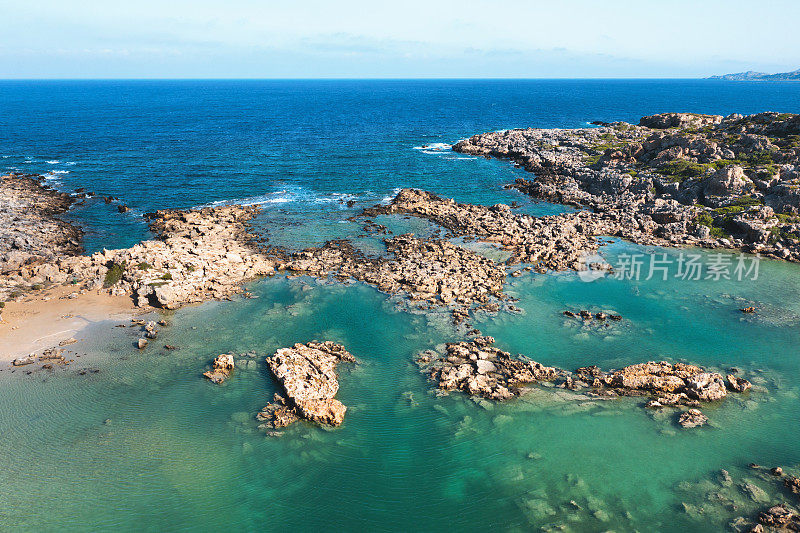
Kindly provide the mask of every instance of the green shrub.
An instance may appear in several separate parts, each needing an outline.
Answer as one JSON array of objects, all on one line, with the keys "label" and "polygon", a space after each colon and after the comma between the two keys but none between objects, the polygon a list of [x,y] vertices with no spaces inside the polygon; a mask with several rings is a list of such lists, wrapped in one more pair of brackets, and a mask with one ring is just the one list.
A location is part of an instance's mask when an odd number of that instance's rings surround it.
[{"label": "green shrub", "polygon": [[656,172],[675,181],[679,182],[685,179],[700,177],[705,173],[707,166],[705,165],[685,160],[675,160],[657,167]]},{"label": "green shrub", "polygon": [[118,283],[122,279],[126,266],[126,262],[118,263],[113,262],[108,268],[104,280],[104,287],[108,288]]},{"label": "green shrub", "polygon": [[710,235],[715,238],[724,238],[729,237],[729,234],[724,231],[723,228],[717,227],[711,227],[710,230]]},{"label": "green shrub", "polygon": [[169,272],[167,272],[160,277],[160,279],[165,280],[171,280],[173,279],[171,273]]},{"label": "green shrub", "polygon": [[149,263],[145,262],[140,262],[137,266],[137,267],[139,270],[143,270],[145,271],[151,269],[152,267]]},{"label": "green shrub", "polygon": [[37,290],[41,290],[45,287],[41,284],[38,284],[38,283],[31,286],[31,289],[34,290],[39,291]]}]

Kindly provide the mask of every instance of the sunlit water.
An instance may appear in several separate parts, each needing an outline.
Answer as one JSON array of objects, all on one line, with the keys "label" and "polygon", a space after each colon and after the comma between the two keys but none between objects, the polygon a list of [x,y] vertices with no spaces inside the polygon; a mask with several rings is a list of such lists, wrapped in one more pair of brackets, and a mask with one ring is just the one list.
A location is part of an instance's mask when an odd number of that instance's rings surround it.
[{"label": "sunlit water", "polygon": [[[170,323],[143,352],[132,346],[140,332],[111,322],[95,324],[78,336],[75,364],[52,372],[3,369],[0,384],[0,529],[41,530],[320,530],[529,530],[560,525],[571,531],[698,531],[723,528],[738,515],[750,516],[764,504],[743,493],[741,482],[762,486],[771,502],[787,499],[775,483],[746,468],[749,462],[795,468],[800,459],[800,387],[800,266],[764,260],[757,280],[702,280],[660,279],[583,281],[574,273],[509,276],[506,289],[523,313],[476,316],[473,325],[496,338],[498,347],[568,369],[590,364],[611,368],[652,359],[685,360],[722,371],[736,365],[755,389],[703,408],[711,426],[684,431],[675,422],[677,410],[645,411],[642,399],[597,400],[549,387],[534,387],[520,398],[501,404],[472,400],[460,394],[440,397],[413,362],[415,353],[461,337],[445,312],[420,313],[366,285],[277,276],[250,284],[256,298],[192,306],[164,316]],[[686,82],[538,85],[430,85],[309,87],[301,84],[293,101],[288,86],[242,88],[240,107],[216,107],[208,101],[237,101],[218,85],[171,85],[160,86],[66,85],[66,93],[97,105],[97,111],[55,99],[39,111],[23,103],[42,102],[53,87],[0,86],[10,104],[0,112],[3,122],[33,120],[31,135],[2,139],[15,155],[71,161],[108,152],[106,164],[81,160],[82,169],[63,175],[63,186],[91,186],[102,193],[119,195],[139,211],[253,197],[266,208],[255,224],[273,243],[297,249],[348,236],[370,254],[384,251],[379,238],[362,236],[361,223],[346,219],[404,184],[422,186],[460,200],[487,204],[518,201],[521,211],[537,215],[558,212],[562,207],[530,202],[501,186],[523,174],[504,163],[413,149],[427,142],[448,142],[485,129],[528,125],[572,127],[584,120],[623,118],[675,108],[722,112],[759,110],[758,99],[790,112],[798,91],[762,84],[757,94],[727,85]],[[349,408],[343,425],[333,430],[298,422],[281,437],[266,437],[254,417],[276,390],[263,360],[277,348],[314,339],[342,342],[360,361],[340,368],[340,398]],[[117,214],[100,202],[72,214],[90,229],[88,247],[118,246],[145,236],[140,219]],[[235,122],[249,104],[266,102],[255,115],[290,114],[320,105],[319,98],[349,105],[311,117],[296,115],[306,126],[291,151],[251,119]],[[125,120],[163,130],[163,137],[198,139],[199,131],[218,132],[221,124],[237,125],[238,136],[209,137],[183,154],[169,152],[173,141],[131,129],[132,145],[107,146]],[[236,352],[237,371],[222,387],[201,377],[217,353]],[[585,308],[620,313],[623,321],[587,327],[561,313]],[[377,219],[393,231],[432,235],[439,229],[424,220],[394,216]],[[611,264],[630,253],[679,253],[615,242],[602,249]],[[193,97],[210,111],[192,127],[169,116],[186,113]],[[197,188],[168,188],[172,177],[187,175],[197,173]],[[362,114],[358,148],[340,131]],[[60,109],[52,139],[44,136],[45,110]],[[308,195],[304,201],[267,202],[288,195],[277,187]],[[731,472],[735,484],[726,488],[717,482],[718,469]],[[486,246],[466,242],[466,246],[503,258]],[[128,114],[131,105],[150,103],[142,114]],[[756,305],[756,315],[743,315],[738,308]],[[277,183],[275,164],[288,183]],[[446,94],[470,98],[451,103]],[[90,124],[104,134],[89,136]]]}]

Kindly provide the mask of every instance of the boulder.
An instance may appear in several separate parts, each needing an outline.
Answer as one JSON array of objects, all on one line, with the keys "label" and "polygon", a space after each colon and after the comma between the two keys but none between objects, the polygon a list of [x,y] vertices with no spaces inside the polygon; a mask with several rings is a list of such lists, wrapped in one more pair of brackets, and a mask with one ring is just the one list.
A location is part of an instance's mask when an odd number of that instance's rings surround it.
[{"label": "boulder", "polygon": [[748,380],[738,377],[732,374],[728,374],[726,377],[730,389],[736,392],[744,392],[750,389],[752,385]]},{"label": "boulder", "polygon": [[212,370],[204,372],[204,376],[216,384],[221,384],[230,376],[234,368],[234,358],[232,354],[220,354],[214,360],[212,366]]},{"label": "boulder", "polygon": [[286,396],[262,409],[261,419],[269,421],[272,428],[283,427],[284,422],[291,423],[293,417],[300,418],[326,425],[337,426],[342,423],[347,409],[342,403],[334,398],[339,388],[336,366],[341,362],[355,362],[355,358],[341,345],[328,341],[320,342],[299,343],[290,348],[279,348],[274,355],[267,358],[267,364],[272,374],[284,390]]},{"label": "boulder", "polygon": [[734,194],[741,194],[751,189],[753,185],[751,180],[745,175],[743,167],[735,165],[731,165],[720,169],[704,180],[704,192],[706,195],[719,196],[725,196]]},{"label": "boulder", "polygon": [[691,376],[686,379],[686,391],[689,396],[702,401],[714,401],[724,398],[727,394],[724,380],[720,374],[707,372],[703,372]]}]

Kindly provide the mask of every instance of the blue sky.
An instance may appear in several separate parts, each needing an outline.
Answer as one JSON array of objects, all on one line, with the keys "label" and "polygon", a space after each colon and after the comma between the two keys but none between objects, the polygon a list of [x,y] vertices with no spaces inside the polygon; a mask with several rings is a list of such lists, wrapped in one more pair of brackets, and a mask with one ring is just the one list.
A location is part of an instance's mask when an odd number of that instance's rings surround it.
[{"label": "blue sky", "polygon": [[257,78],[310,77],[697,77],[752,69],[773,72],[800,69],[800,33],[789,26],[800,21],[800,4],[797,0],[753,1],[682,0],[640,1],[604,0],[493,1],[405,0],[401,2],[290,0],[238,0],[36,1],[0,1],[0,78]]}]

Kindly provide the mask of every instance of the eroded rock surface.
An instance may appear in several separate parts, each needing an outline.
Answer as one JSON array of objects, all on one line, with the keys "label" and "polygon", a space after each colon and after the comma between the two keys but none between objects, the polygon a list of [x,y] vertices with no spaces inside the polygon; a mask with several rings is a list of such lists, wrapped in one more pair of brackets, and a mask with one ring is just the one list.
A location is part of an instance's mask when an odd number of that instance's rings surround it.
[{"label": "eroded rock surface", "polygon": [[432,239],[420,239],[407,233],[384,241],[391,256],[369,257],[357,250],[347,241],[332,241],[321,247],[295,253],[280,268],[322,277],[333,275],[341,279],[352,278],[371,284],[387,294],[407,294],[411,300],[425,302],[431,305],[449,305],[457,308],[484,307],[494,299],[503,299],[502,289],[505,279],[505,268],[485,257],[444,240]]},{"label": "eroded rock surface", "polygon": [[[148,215],[151,229],[158,237],[127,249],[107,250],[87,256],[78,256],[80,231],[56,217],[71,205],[71,197],[51,190],[31,177],[5,176],[0,184],[0,194],[9,200],[8,210],[24,226],[29,226],[31,235],[23,237],[5,229],[0,244],[3,271],[0,277],[0,296],[5,298],[58,285],[73,284],[77,289],[103,289],[115,294],[129,294],[139,306],[152,306],[173,309],[189,303],[227,297],[238,291],[243,281],[273,272],[273,261],[265,256],[253,242],[253,237],[248,231],[248,221],[259,211],[257,207],[225,206],[184,211],[176,210],[159,211]],[[23,194],[29,194],[32,199],[25,200]]]},{"label": "eroded rock surface", "polygon": [[[697,408],[701,403],[721,400],[728,394],[722,375],[695,365],[653,361],[631,365],[605,373],[598,366],[582,367],[573,372],[543,365],[523,356],[514,356],[495,347],[493,338],[480,336],[471,340],[445,344],[443,352],[429,350],[417,355],[416,362],[443,391],[459,390],[468,394],[494,400],[506,400],[522,393],[525,385],[541,382],[556,382],[558,387],[579,391],[592,396],[627,396],[650,397],[645,407],[658,408],[683,405]],[[704,424],[708,419],[696,409],[691,409],[678,419],[685,428]],[[749,389],[749,381],[738,377],[739,388],[731,390],[739,392]]]},{"label": "eroded rock surface", "polygon": [[479,134],[458,143],[452,149],[463,153],[508,159],[536,174],[536,181],[518,179],[514,187],[538,199],[592,208],[592,223],[617,227],[609,233],[643,244],[695,244],[710,247],[738,247],[742,250],[794,261],[800,260],[800,192],[800,115],[767,113],[748,116],[734,115],[726,117],[685,113],[667,113],[643,118],[637,126],[620,122],[603,127],[567,130],[519,129]]},{"label": "eroded rock surface", "polygon": [[698,409],[689,409],[689,410],[680,414],[678,420],[679,425],[685,428],[691,428],[703,426],[708,422],[708,418]]},{"label": "eroded rock surface", "polygon": [[344,346],[328,341],[303,344],[298,343],[290,348],[282,348],[266,360],[270,371],[283,389],[285,396],[279,395],[256,416],[258,420],[266,422],[265,426],[276,429],[288,425],[300,418],[326,425],[337,426],[342,423],[347,409],[335,396],[339,387],[336,366],[342,362],[355,362],[355,357],[346,350]]},{"label": "eroded rock surface", "polygon": [[495,400],[505,400],[521,393],[520,386],[541,381],[553,381],[561,375],[561,370],[545,366],[521,356],[516,357],[493,346],[494,338],[485,336],[476,338],[468,342],[449,343],[445,345],[445,352],[441,354],[431,351],[418,355],[417,362],[442,390],[460,390],[468,394]]},{"label": "eroded rock surface", "polygon": [[62,256],[76,255],[82,251],[81,243],[82,231],[77,227],[58,218],[58,215],[65,213],[76,200],[74,196],[53,190],[45,185],[41,176],[20,174],[8,174],[0,177],[0,250],[0,273],[7,274],[17,271],[24,266],[33,266],[46,263]]},{"label": "eroded rock surface", "polygon": [[235,365],[233,354],[221,354],[214,359],[212,366],[212,370],[204,372],[204,376],[216,384],[221,384],[230,377],[234,369]]},{"label": "eroded rock surface", "polygon": [[542,217],[535,217],[515,214],[508,205],[500,204],[491,207],[458,203],[451,199],[443,198],[430,192],[414,189],[402,189],[388,205],[375,207],[365,210],[366,215],[403,213],[426,218],[446,228],[458,236],[470,236],[495,244],[513,253],[509,263],[525,262],[538,264],[539,269],[565,270],[581,268],[583,257],[596,251],[599,245],[596,236],[618,234],[618,225],[613,222],[609,223],[587,211]]}]

